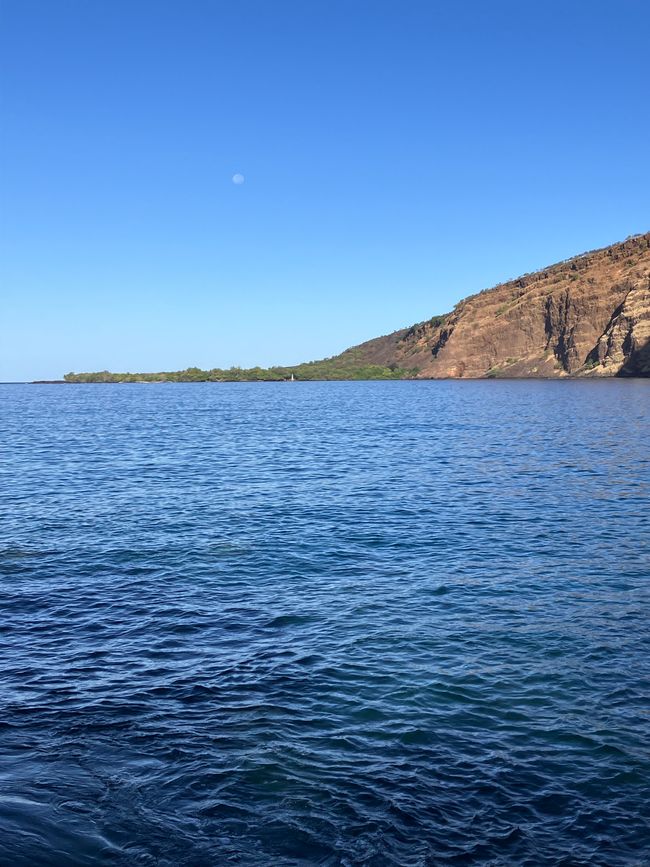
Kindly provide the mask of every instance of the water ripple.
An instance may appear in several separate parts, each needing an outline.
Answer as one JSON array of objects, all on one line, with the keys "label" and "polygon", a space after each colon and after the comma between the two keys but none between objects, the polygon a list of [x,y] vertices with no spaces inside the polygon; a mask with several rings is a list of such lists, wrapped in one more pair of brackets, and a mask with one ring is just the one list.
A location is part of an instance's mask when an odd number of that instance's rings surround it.
[{"label": "water ripple", "polygon": [[1,386],[0,391],[0,574],[2,714],[0,720],[0,863],[15,865],[368,865],[640,865],[650,862],[649,582],[650,382],[464,382],[118,386]]}]

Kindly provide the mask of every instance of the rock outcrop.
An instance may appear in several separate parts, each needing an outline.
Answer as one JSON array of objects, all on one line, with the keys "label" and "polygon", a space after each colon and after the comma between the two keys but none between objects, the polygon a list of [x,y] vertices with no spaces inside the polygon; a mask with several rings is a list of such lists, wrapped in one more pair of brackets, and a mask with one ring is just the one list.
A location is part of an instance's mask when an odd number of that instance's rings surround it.
[{"label": "rock outcrop", "polygon": [[650,232],[603,249],[587,253],[466,298],[449,314],[355,347],[365,361],[418,369],[418,376],[425,378],[458,378],[598,376],[650,376]]}]

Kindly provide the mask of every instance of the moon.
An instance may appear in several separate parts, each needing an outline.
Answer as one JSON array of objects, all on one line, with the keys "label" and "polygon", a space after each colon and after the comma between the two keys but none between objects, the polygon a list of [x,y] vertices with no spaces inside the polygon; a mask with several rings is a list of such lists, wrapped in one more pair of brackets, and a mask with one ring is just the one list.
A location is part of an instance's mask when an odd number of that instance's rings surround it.
[{"label": "moon", "polygon": [[236,185],[240,185],[244,183],[245,179],[243,175],[239,173],[235,173],[232,177],[232,182]]}]

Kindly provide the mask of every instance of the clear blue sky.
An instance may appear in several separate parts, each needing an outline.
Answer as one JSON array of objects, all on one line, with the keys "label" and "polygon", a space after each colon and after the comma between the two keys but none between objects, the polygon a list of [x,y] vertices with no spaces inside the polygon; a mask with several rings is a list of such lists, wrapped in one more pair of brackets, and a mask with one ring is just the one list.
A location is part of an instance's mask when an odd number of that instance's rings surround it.
[{"label": "clear blue sky", "polygon": [[[69,370],[151,370],[296,362],[331,355],[353,344],[450,309],[461,297],[502,280],[650,228],[650,4],[645,0],[501,0],[458,2],[392,0],[2,0],[0,60],[2,76],[0,381],[58,377]],[[246,176],[243,185],[231,182],[235,172]]]}]

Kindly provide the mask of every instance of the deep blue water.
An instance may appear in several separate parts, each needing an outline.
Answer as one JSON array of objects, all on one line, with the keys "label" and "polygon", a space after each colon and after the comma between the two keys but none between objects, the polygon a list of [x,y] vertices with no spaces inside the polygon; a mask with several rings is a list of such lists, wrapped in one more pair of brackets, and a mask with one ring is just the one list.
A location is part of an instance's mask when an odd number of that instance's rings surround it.
[{"label": "deep blue water", "polygon": [[0,386],[0,678],[0,865],[400,865],[641,865],[650,862],[650,381],[560,382],[457,382],[24,386]]}]

